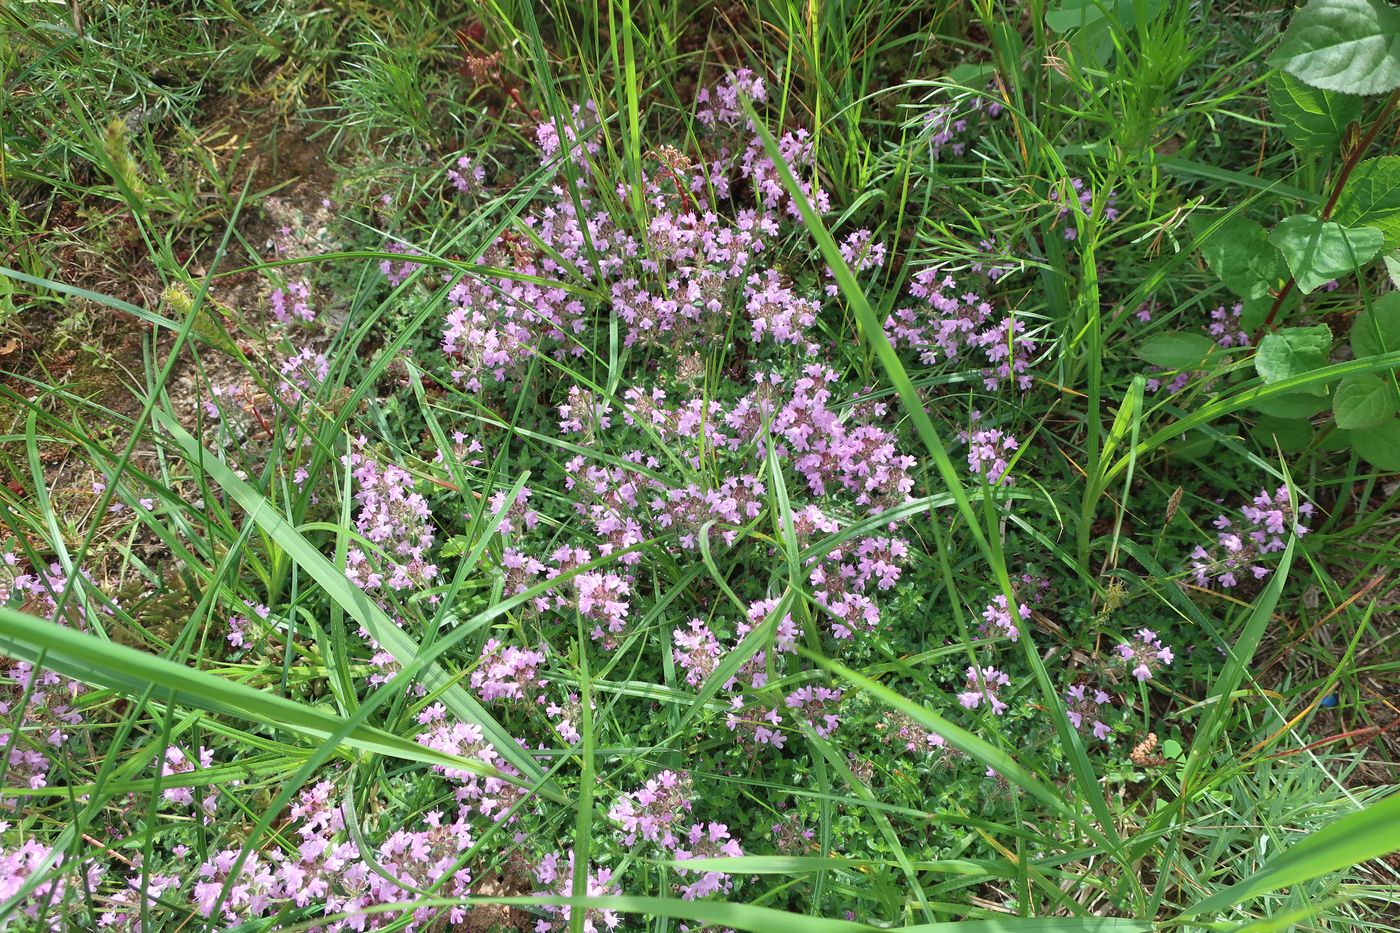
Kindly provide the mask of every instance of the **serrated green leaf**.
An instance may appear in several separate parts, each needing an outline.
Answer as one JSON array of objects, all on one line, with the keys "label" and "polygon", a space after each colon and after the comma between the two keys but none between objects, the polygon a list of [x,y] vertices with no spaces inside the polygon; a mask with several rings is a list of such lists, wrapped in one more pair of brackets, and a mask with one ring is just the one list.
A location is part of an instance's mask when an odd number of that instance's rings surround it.
[{"label": "serrated green leaf", "polygon": [[1287,274],[1287,268],[1277,247],[1270,242],[1268,231],[1259,224],[1241,217],[1234,217],[1212,226],[1206,221],[1197,221],[1193,227],[1202,256],[1225,285],[1242,298],[1257,299],[1266,296]]},{"label": "serrated green leaf", "polygon": [[1400,85],[1400,12],[1383,0],[1310,0],[1305,7],[1295,13],[1280,46],[1268,61],[1310,85],[1329,90],[1364,95],[1385,93]]},{"label": "serrated green leaf", "polygon": [[1392,292],[1376,300],[1356,318],[1349,332],[1349,339],[1354,355],[1358,358],[1374,356],[1400,348],[1400,292]]},{"label": "serrated green leaf", "polygon": [[1358,164],[1344,186],[1332,216],[1338,222],[1350,227],[1364,226],[1379,229],[1383,233],[1385,249],[1400,246],[1400,156],[1384,156],[1363,161]]},{"label": "serrated green leaf", "polygon": [[1327,364],[1332,344],[1332,335],[1326,324],[1313,326],[1284,328],[1267,335],[1261,340],[1255,359],[1255,368],[1266,384],[1277,382],[1319,369]]},{"label": "serrated green leaf", "polygon": [[1384,257],[1384,263],[1391,281],[1395,287],[1400,288],[1400,251],[1396,251],[1388,254]]},{"label": "serrated green leaf", "polygon": [[465,535],[454,535],[443,544],[439,554],[440,558],[444,559],[459,556],[470,550],[472,545],[472,540]]},{"label": "serrated green leaf", "polygon": [[1373,466],[1386,471],[1400,471],[1400,419],[1394,419],[1387,423],[1368,430],[1350,433],[1353,448],[1361,458]]},{"label": "serrated green leaf", "polygon": [[1340,276],[1355,272],[1379,251],[1384,241],[1381,231],[1368,227],[1349,228],[1331,221],[1325,222],[1309,215],[1295,215],[1282,220],[1268,238],[1281,252],[1301,291],[1306,294]]},{"label": "serrated green leaf", "polygon": [[1339,385],[1334,397],[1333,410],[1337,426],[1349,430],[1364,430],[1380,426],[1394,417],[1397,411],[1397,396],[1392,382],[1388,379],[1370,374],[1350,377]]},{"label": "serrated green leaf", "polygon": [[1293,146],[1308,151],[1338,153],[1349,123],[1360,119],[1363,99],[1355,95],[1326,90],[1308,85],[1286,72],[1279,71],[1270,76],[1267,85],[1267,92],[1273,117],[1281,124],[1285,136]]},{"label": "serrated green leaf", "polygon": [[1219,348],[1213,339],[1206,335],[1197,333],[1165,332],[1151,335],[1141,344],[1137,355],[1145,361],[1164,369],[1179,370],[1199,368],[1211,353]]}]

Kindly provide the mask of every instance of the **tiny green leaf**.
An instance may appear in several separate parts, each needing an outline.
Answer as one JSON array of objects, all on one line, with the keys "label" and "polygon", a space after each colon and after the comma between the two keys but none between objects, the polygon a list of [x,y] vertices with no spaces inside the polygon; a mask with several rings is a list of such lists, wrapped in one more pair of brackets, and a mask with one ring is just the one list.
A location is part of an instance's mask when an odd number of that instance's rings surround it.
[{"label": "tiny green leaf", "polygon": [[1309,215],[1294,215],[1283,220],[1275,228],[1269,239],[1282,253],[1301,291],[1306,294],[1342,275],[1353,273],[1380,250],[1384,240],[1381,231],[1368,227],[1347,228],[1335,222],[1325,222]]},{"label": "tiny green leaf", "polygon": [[1261,340],[1255,359],[1255,368],[1266,384],[1277,382],[1315,370],[1327,364],[1332,342],[1331,332],[1325,324],[1315,326],[1283,328],[1278,331],[1267,335]]},{"label": "tiny green leaf", "polygon": [[1199,368],[1200,364],[1218,347],[1210,337],[1199,333],[1165,332],[1151,335],[1143,342],[1138,351],[1138,356],[1151,364],[1165,369],[1178,370]]},{"label": "tiny green leaf", "polygon": [[1400,471],[1400,419],[1394,419],[1373,429],[1354,432],[1349,435],[1355,450],[1361,458],[1379,469],[1390,471]]},{"label": "tiny green leaf", "polygon": [[1350,329],[1349,339],[1355,357],[1362,358],[1382,354],[1390,350],[1400,349],[1400,292],[1391,292],[1378,299],[1358,316]]},{"label": "tiny green leaf", "polygon": [[1310,85],[1329,90],[1363,95],[1385,93],[1400,85],[1400,12],[1383,0],[1310,0],[1305,7],[1295,13],[1280,46],[1269,61]]},{"label": "tiny green leaf", "polygon": [[1282,125],[1284,135],[1293,146],[1307,151],[1337,153],[1349,124],[1361,117],[1362,97],[1313,87],[1285,72],[1276,72],[1268,79],[1267,92],[1273,117]]},{"label": "tiny green leaf", "polygon": [[1359,163],[1346,183],[1337,202],[1333,217],[1336,221],[1350,227],[1366,226],[1378,229],[1383,233],[1385,249],[1400,246],[1400,156],[1382,156]]},{"label": "tiny green leaf", "polygon": [[1202,256],[1227,287],[1243,298],[1256,299],[1265,296],[1286,276],[1288,271],[1278,249],[1269,241],[1269,233],[1258,223],[1239,217],[1222,221],[1212,232],[1206,221],[1193,224]]},{"label": "tiny green leaf", "polygon": [[1336,422],[1339,427],[1349,430],[1364,430],[1379,426],[1394,417],[1397,411],[1397,397],[1392,381],[1373,374],[1366,374],[1347,378],[1339,385],[1334,398],[1333,408]]}]

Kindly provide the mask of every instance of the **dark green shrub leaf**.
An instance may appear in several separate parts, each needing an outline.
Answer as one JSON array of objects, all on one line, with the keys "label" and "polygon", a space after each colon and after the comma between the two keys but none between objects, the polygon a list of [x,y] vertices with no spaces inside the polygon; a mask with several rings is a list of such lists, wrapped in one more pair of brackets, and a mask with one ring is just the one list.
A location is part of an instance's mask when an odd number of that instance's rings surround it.
[{"label": "dark green shrub leaf", "polygon": [[1255,360],[1255,368],[1266,383],[1272,383],[1312,371],[1326,365],[1330,354],[1332,338],[1329,328],[1325,325],[1285,328],[1267,335],[1261,340]]},{"label": "dark green shrub leaf", "polygon": [[1349,123],[1360,119],[1362,104],[1361,97],[1313,87],[1284,72],[1277,72],[1270,76],[1267,85],[1268,98],[1273,116],[1282,126],[1285,137],[1297,148],[1310,151],[1337,153]]},{"label": "dark green shrub leaf", "polygon": [[1138,356],[1150,363],[1165,369],[1178,370],[1197,368],[1218,347],[1213,339],[1203,334],[1195,333],[1166,332],[1155,334],[1147,338],[1138,350]]},{"label": "dark green shrub leaf", "polygon": [[1314,433],[1312,425],[1305,419],[1287,419],[1267,417],[1260,420],[1251,432],[1251,436],[1260,446],[1271,449],[1277,444],[1278,448],[1287,451],[1295,451],[1304,449],[1311,443]]},{"label": "dark green shrub leaf", "polygon": [[1380,250],[1384,239],[1381,231],[1368,227],[1347,228],[1335,222],[1325,222],[1308,215],[1294,215],[1283,220],[1275,228],[1269,239],[1282,253],[1301,291],[1306,294],[1340,276],[1353,273]]},{"label": "dark green shrub leaf", "polygon": [[[1247,332],[1255,332],[1264,324],[1276,298],[1272,295],[1266,294],[1256,298],[1243,298],[1241,302],[1243,309],[1239,323],[1241,328]],[[1300,293],[1295,289],[1291,289],[1286,296],[1275,319],[1279,322],[1286,321],[1301,301]]]},{"label": "dark green shrub leaf", "polygon": [[1363,95],[1385,93],[1400,85],[1400,12],[1383,0],[1309,0],[1306,6],[1295,12],[1281,45],[1269,61],[1310,85],[1329,90]]},{"label": "dark green shrub leaf", "polygon": [[1349,430],[1364,430],[1376,427],[1393,418],[1397,411],[1397,398],[1394,387],[1388,379],[1372,374],[1366,374],[1346,378],[1338,387],[1334,397],[1333,408],[1336,422],[1339,427]]},{"label": "dark green shrub leaf", "polygon": [[1299,392],[1269,397],[1248,406],[1253,410],[1265,415],[1281,419],[1291,419],[1308,418],[1321,412],[1328,408],[1328,399],[1324,396]]},{"label": "dark green shrub leaf", "polygon": [[1391,292],[1378,299],[1357,317],[1349,332],[1349,339],[1354,355],[1358,358],[1370,357],[1400,348],[1400,292]]},{"label": "dark green shrub leaf", "polygon": [[1350,227],[1365,226],[1379,229],[1383,234],[1385,248],[1400,246],[1400,156],[1382,156],[1359,163],[1348,180],[1338,200],[1333,216],[1336,221]]},{"label": "dark green shrub leaf", "polygon": [[1224,221],[1211,233],[1207,223],[1198,221],[1193,227],[1202,256],[1227,287],[1243,298],[1256,299],[1263,297],[1287,275],[1287,268],[1279,251],[1270,241],[1268,232],[1258,223],[1239,217]]},{"label": "dark green shrub leaf", "polygon": [[1354,432],[1350,434],[1353,447],[1359,456],[1374,467],[1389,471],[1400,471],[1400,419],[1394,419],[1384,425],[1367,430]]}]

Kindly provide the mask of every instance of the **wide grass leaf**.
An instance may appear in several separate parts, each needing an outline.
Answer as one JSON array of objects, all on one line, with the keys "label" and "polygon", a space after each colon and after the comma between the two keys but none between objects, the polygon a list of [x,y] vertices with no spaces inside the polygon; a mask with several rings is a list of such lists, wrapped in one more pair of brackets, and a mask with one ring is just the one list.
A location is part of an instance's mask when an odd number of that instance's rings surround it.
[{"label": "wide grass leaf", "polygon": [[[73,629],[7,608],[0,608],[0,652],[90,685],[135,698],[155,686],[155,699],[292,732],[313,740],[324,741],[345,725],[345,720],[328,710],[313,707]],[[370,726],[360,725],[350,730],[343,744],[358,750],[414,762],[494,774],[496,770],[478,762],[434,751],[416,742]]]},{"label": "wide grass leaf", "polygon": [[596,910],[693,921],[702,924],[760,933],[874,933],[895,930],[904,933],[1144,933],[1152,929],[1152,924],[1132,919],[1092,917],[1086,918],[993,918],[924,923],[899,927],[875,926],[850,920],[810,916],[754,905],[654,897],[613,896],[609,897],[530,897],[486,898],[482,901],[508,904],[569,906],[579,912]]},{"label": "wide grass leaf", "polygon": [[[193,464],[197,464],[243,508],[258,526],[350,616],[362,625],[404,667],[419,653],[419,646],[375,604],[280,514],[274,505],[216,456],[205,449],[169,415],[156,411],[154,418]],[[476,699],[436,663],[425,670],[421,681],[461,720],[479,725],[490,744],[528,779],[547,790],[558,792],[554,782],[546,779],[536,763]]]},{"label": "wide grass leaf", "polygon": [[1400,850],[1400,794],[1392,793],[1380,801],[1341,818],[1286,849],[1252,876],[1213,895],[1187,909],[1182,916],[1186,918],[1219,914],[1264,894],[1355,866],[1369,860]]}]

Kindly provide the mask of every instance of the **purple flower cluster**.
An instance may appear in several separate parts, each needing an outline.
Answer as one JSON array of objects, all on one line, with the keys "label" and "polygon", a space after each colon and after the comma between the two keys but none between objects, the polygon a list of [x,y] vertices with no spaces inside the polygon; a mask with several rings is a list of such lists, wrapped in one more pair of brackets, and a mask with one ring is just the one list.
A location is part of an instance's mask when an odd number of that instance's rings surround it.
[{"label": "purple flower cluster", "polygon": [[1036,350],[1036,342],[1025,335],[1026,323],[1014,315],[998,315],[990,302],[972,292],[958,293],[957,281],[937,267],[931,267],[914,274],[909,293],[919,303],[896,309],[885,322],[886,333],[894,347],[916,351],[919,361],[929,365],[957,358],[968,350],[981,353],[983,384],[988,391],[995,391],[1004,383],[1013,383],[1023,391],[1034,383],[1028,369]]},{"label": "purple flower cluster", "polygon": [[639,839],[656,843],[666,849],[674,849],[681,843],[673,830],[687,819],[693,807],[693,785],[688,773],[667,770],[659,773],[636,791],[623,794],[609,814],[610,818],[618,822],[623,830],[622,840],[627,846],[635,845]]},{"label": "purple flower cluster", "polygon": [[[200,747],[197,762],[189,757],[185,751],[176,746],[169,746],[166,751],[161,771],[162,778],[192,773],[199,769],[207,769],[213,767],[213,750]],[[195,803],[195,791],[189,786],[166,787],[162,794],[165,800],[184,807],[193,807]],[[213,788],[202,788],[201,793],[200,808],[203,812],[206,823],[211,823],[218,804],[217,796]]]},{"label": "purple flower cluster", "polygon": [[920,136],[926,138],[931,158],[935,161],[941,161],[945,150],[955,157],[963,156],[985,120],[997,118],[1004,109],[1002,103],[986,95],[975,95],[956,102],[934,105],[920,115],[919,120]]},{"label": "purple flower cluster", "polygon": [[[1237,303],[1231,307],[1219,306],[1210,313],[1210,321],[1201,327],[1221,348],[1244,347],[1250,346],[1250,337],[1243,329],[1240,322],[1244,305]],[[1180,371],[1167,383],[1154,376],[1147,379],[1145,385],[1148,391],[1155,393],[1165,388],[1169,395],[1176,395],[1194,380],[1206,378],[1209,374],[1201,371]],[[1151,315],[1150,310],[1137,312],[1140,320],[1150,320]]]},{"label": "purple flower cluster", "polygon": [[1273,571],[1263,560],[1264,556],[1283,550],[1289,534],[1301,537],[1310,530],[1302,521],[1313,514],[1313,505],[1307,502],[1299,503],[1295,513],[1287,486],[1279,486],[1272,495],[1264,489],[1248,504],[1240,507],[1241,522],[1220,514],[1213,523],[1217,531],[1217,546],[1210,550],[1198,545],[1191,554],[1191,575],[1196,584],[1205,587],[1217,585],[1223,588],[1233,588],[1245,580],[1263,580]]},{"label": "purple flower cluster", "polygon": [[959,703],[968,710],[977,710],[984,702],[995,715],[1002,715],[1009,707],[999,696],[1000,689],[1010,684],[1009,676],[991,666],[969,666],[966,671],[967,690],[957,695]]},{"label": "purple flower cluster", "polygon": [[458,156],[454,166],[448,169],[447,174],[448,180],[458,193],[464,194],[472,192],[480,191],[485,179],[485,171],[482,166],[474,162],[469,155]]},{"label": "purple flower cluster", "polygon": [[[701,858],[738,857],[744,854],[739,842],[731,837],[728,827],[721,823],[690,822],[694,790],[689,774],[666,770],[660,773],[635,791],[624,793],[608,815],[622,827],[621,841],[630,847],[643,842],[655,844],[666,857],[679,861]],[[676,892],[684,899],[691,900],[730,891],[733,885],[728,873],[709,871],[697,872],[677,867],[683,883],[677,883]]]},{"label": "purple flower cluster", "polygon": [[[1073,241],[1080,236],[1080,228],[1069,219],[1075,214],[1075,210],[1066,203],[1062,203],[1060,189],[1052,189],[1048,195],[1052,204],[1061,204],[1056,221],[1064,224],[1063,235],[1066,240]],[[1074,177],[1069,180],[1071,190],[1080,210],[1086,215],[1092,216],[1094,205],[1094,191],[1080,177]],[[1114,223],[1121,215],[1117,208],[1116,191],[1110,190],[1107,194],[1103,215],[1105,222]]]},{"label": "purple flower cluster", "polygon": [[928,729],[906,714],[896,712],[886,717],[884,721],[877,726],[886,740],[897,740],[903,751],[912,754],[924,754],[936,752],[948,748],[946,741],[940,734]]},{"label": "purple flower cluster", "polygon": [[[999,429],[976,430],[967,436],[968,448],[967,460],[969,470],[984,477],[989,485],[997,486],[1008,473],[1011,461],[1019,447],[1019,443],[1015,437]],[[1014,480],[1008,479],[1005,485],[1011,485]]]},{"label": "purple flower cluster", "polygon": [[294,321],[310,322],[315,320],[315,312],[311,305],[311,295],[309,286],[302,279],[291,279],[284,287],[274,289],[270,294],[269,299],[274,320],[280,323],[290,323]]},{"label": "purple flower cluster", "polygon": [[1090,733],[1096,738],[1102,740],[1107,738],[1111,732],[1111,728],[1103,720],[1112,708],[1112,697],[1101,689],[1095,688],[1091,690],[1083,683],[1070,686],[1064,697],[1068,719],[1075,728],[1083,732]]},{"label": "purple flower cluster", "polygon": [[[36,789],[46,787],[52,764],[51,756],[70,742],[71,730],[84,720],[77,700],[90,689],[79,682],[21,660],[0,663],[0,746],[9,749],[4,769],[6,783]],[[86,612],[75,598],[61,614],[55,598],[69,588],[70,579],[57,562],[45,569],[22,573],[20,560],[11,552],[0,553],[0,606],[22,598],[31,614],[48,616],[54,622],[86,628]],[[0,808],[15,807],[15,799],[0,800]],[[90,586],[91,580],[82,572],[79,577]]]},{"label": "purple flower cluster", "polygon": [[347,551],[346,575],[362,589],[372,592],[385,588],[397,591],[426,587],[438,577],[438,568],[426,556],[436,542],[431,511],[424,496],[418,491],[412,474],[395,464],[386,465],[366,455],[368,440],[361,435],[350,453],[341,458],[354,480],[354,497],[359,508],[355,521],[356,530],[380,550],[373,555],[357,545]]},{"label": "purple flower cluster", "polygon": [[984,636],[998,635],[1007,637],[1014,641],[1018,640],[1020,632],[1020,623],[1030,619],[1030,609],[1025,603],[1019,603],[1016,608],[1016,618],[1013,617],[1005,594],[995,594],[982,613],[983,623],[982,628]]},{"label": "purple flower cluster", "polygon": [[[544,856],[535,868],[535,879],[540,888],[533,893],[538,896],[571,897],[574,892],[575,854],[571,849],[563,859],[554,851]],[[534,928],[535,933],[552,933],[570,930],[574,909],[569,905],[541,907],[545,917],[536,921]],[[598,868],[587,873],[583,896],[600,897],[620,894],[620,890],[609,868]],[[601,933],[618,928],[622,920],[616,912],[587,907],[581,927],[584,933]]]},{"label": "purple flower cluster", "polygon": [[1170,665],[1175,658],[1172,650],[1162,644],[1156,633],[1149,629],[1143,628],[1136,632],[1130,641],[1119,644],[1116,649],[1119,656],[1129,668],[1134,677],[1141,683],[1149,679],[1162,667]]}]

